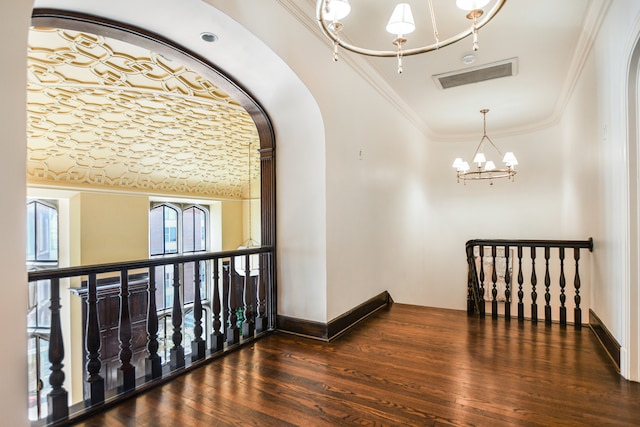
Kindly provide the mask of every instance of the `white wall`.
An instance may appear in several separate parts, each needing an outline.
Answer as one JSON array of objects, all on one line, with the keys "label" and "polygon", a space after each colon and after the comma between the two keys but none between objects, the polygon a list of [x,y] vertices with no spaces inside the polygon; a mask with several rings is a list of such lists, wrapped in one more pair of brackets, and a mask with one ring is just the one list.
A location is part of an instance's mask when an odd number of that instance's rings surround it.
[{"label": "white wall", "polygon": [[26,72],[27,33],[32,5],[29,1],[0,2],[0,36],[5,41],[0,48],[3,64],[0,68],[0,127],[2,131],[2,154],[0,158],[0,180],[2,184],[2,208],[0,212],[0,221],[3,225],[3,243],[0,247],[0,270],[3,276],[1,284],[3,297],[0,303],[0,323],[4,325],[2,337],[4,343],[0,356],[0,364],[3,368],[3,379],[0,386],[0,410],[3,426],[27,426],[27,361],[25,356],[26,344],[26,315],[27,299],[25,259],[26,141]]},{"label": "white wall", "polygon": [[[422,281],[423,252],[415,250],[414,243],[426,243],[427,202],[423,187],[428,142],[422,133],[363,78],[347,65],[346,53],[338,63],[333,63],[331,50],[325,38],[313,35],[304,25],[318,26],[315,22],[259,2],[231,2],[208,0],[210,4],[218,7],[252,31],[286,62],[307,87],[322,115],[321,122],[306,122],[294,139],[282,132],[277,132],[277,170],[279,270],[279,314],[326,322],[385,290],[393,291],[404,282],[414,286]],[[289,111],[254,92],[267,109],[278,130],[284,123],[293,121],[290,112],[306,106],[300,94],[287,98]],[[326,271],[321,278],[309,265],[325,267]],[[273,32],[271,22],[278,22],[286,32]],[[326,311],[319,317],[318,306],[326,299]],[[296,2],[281,1],[294,11]],[[319,130],[310,129],[309,124],[323,127]],[[316,183],[321,177],[322,185]]]},{"label": "white wall", "polygon": [[[129,22],[158,32],[206,56],[243,84],[260,101],[274,121],[277,145],[277,175],[279,312],[284,315],[325,322],[387,288],[396,301],[461,309],[465,306],[465,272],[464,243],[471,238],[544,238],[583,239],[593,235],[596,243],[592,278],[593,290],[584,289],[596,310],[627,351],[630,327],[626,297],[629,293],[628,225],[620,213],[627,211],[625,78],[640,7],[635,0],[614,0],[595,45],[595,51],[559,124],[522,135],[491,135],[501,149],[515,151],[521,161],[515,183],[498,183],[492,188],[482,183],[456,184],[450,164],[455,156],[472,152],[477,141],[429,142],[343,61],[333,64],[327,43],[304,28],[310,21],[296,14],[295,2],[283,0],[294,13],[257,1],[232,2],[221,0],[206,0],[236,21],[196,0],[178,9],[170,0],[154,1],[152,18],[147,3],[70,1],[64,3],[68,7],[108,16],[126,8]],[[193,39],[203,30],[215,31],[221,38],[215,45],[198,45]],[[174,22],[191,22],[192,32],[179,28]],[[287,32],[272,32],[271,23],[278,22]]]},{"label": "white wall", "polygon": [[[598,243],[598,263],[594,271],[593,308],[622,346],[621,355],[621,374],[629,379],[640,380],[637,313],[639,303],[637,295],[637,273],[634,282],[630,281],[629,271],[638,269],[638,259],[630,259],[629,254],[637,251],[630,252],[631,227],[630,221],[637,222],[637,218],[629,218],[630,203],[637,204],[637,194],[629,195],[629,162],[636,163],[637,159],[629,159],[628,123],[627,116],[628,108],[627,77],[630,59],[640,30],[640,3],[634,0],[614,0],[603,23],[594,47],[595,72],[597,76],[596,88],[598,97],[597,132],[597,154],[599,161],[600,200],[596,207],[598,220],[594,237]],[[636,319],[632,325],[631,318]]]},{"label": "white wall", "polygon": [[[403,301],[413,301],[418,304],[459,309],[465,309],[466,260],[464,249],[465,242],[471,239],[557,239],[586,240],[591,232],[580,208],[584,204],[590,183],[581,179],[585,172],[580,158],[582,153],[572,151],[577,139],[568,137],[568,126],[559,125],[520,135],[489,135],[503,152],[513,151],[519,159],[518,172],[514,181],[495,181],[493,187],[486,182],[457,183],[451,165],[455,157],[471,157],[480,139],[470,141],[435,143],[430,156],[426,183],[430,201],[429,228],[427,238],[429,242],[426,253],[426,265],[421,285],[400,289],[392,295]],[[583,306],[588,306],[589,276],[583,278]],[[573,254],[566,254],[567,259],[572,259]],[[567,273],[573,274],[572,268]]]},{"label": "white wall", "polygon": [[[215,31],[226,44],[211,58],[213,62],[244,85],[264,107],[273,123],[276,137],[277,257],[278,261],[278,312],[283,315],[323,322],[327,320],[326,221],[326,196],[325,129],[320,110],[309,90],[294,72],[300,75],[306,72],[319,73],[314,62],[300,54],[307,43],[313,43],[300,23],[284,10],[263,2],[235,2],[208,0],[208,2],[238,22],[234,22],[214,8],[207,8],[205,12],[213,17]],[[282,22],[288,32],[273,32],[271,26],[272,22]],[[302,66],[292,70],[285,62]]]},{"label": "white wall", "polygon": [[[460,309],[466,308],[466,269],[464,243],[473,238],[585,239],[591,236],[593,219],[585,219],[583,208],[591,203],[593,181],[588,172],[589,165],[580,157],[589,153],[575,149],[589,132],[576,124],[586,115],[579,109],[568,119],[552,127],[521,135],[491,136],[503,151],[515,151],[521,161],[515,183],[498,182],[491,188],[485,183],[457,184],[451,164],[456,155],[471,155],[478,140],[453,142],[430,141],[345,63],[345,57],[338,64],[330,62],[330,51],[324,40],[308,35],[297,21],[283,14],[277,16],[278,21],[297,35],[296,39],[273,33],[255,3],[250,6],[210,0],[245,25],[287,62],[309,89],[322,113],[326,151],[326,318],[312,320],[329,320],[385,289],[399,302]],[[281,283],[281,287],[311,299],[316,289],[304,282]],[[281,312],[308,319],[316,300],[312,298],[304,308],[281,305]],[[589,305],[589,276],[583,277],[583,308]],[[594,105],[594,95],[591,91],[575,105]],[[289,178],[278,170],[278,183]],[[586,112],[593,118],[593,109]]]}]

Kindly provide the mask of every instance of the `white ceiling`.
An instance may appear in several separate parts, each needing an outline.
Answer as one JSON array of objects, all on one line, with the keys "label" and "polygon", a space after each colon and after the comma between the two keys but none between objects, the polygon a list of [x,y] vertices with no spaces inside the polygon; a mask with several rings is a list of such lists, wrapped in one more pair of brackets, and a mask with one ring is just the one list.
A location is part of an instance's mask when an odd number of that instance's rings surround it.
[{"label": "white ceiling", "polygon": [[[473,64],[465,65],[460,58],[471,51],[471,41],[467,39],[436,52],[405,58],[403,74],[397,75],[395,59],[362,57],[348,52],[340,52],[341,60],[358,65],[364,78],[384,83],[376,86],[394,99],[399,108],[427,134],[438,140],[449,140],[477,134],[482,128],[481,108],[491,109],[487,119],[488,131],[493,134],[515,133],[550,125],[558,120],[584,64],[596,32],[610,0],[507,0],[503,10],[479,32],[480,49]],[[159,16],[150,5],[159,3],[164,6],[158,10],[175,9],[177,3],[166,0],[155,2],[140,1],[136,2],[87,0],[36,0],[35,7],[57,7],[105,16],[127,22],[129,16],[145,14],[150,29],[161,33],[169,31],[174,35],[211,25],[203,11],[204,2],[197,0],[181,0],[179,13],[190,19],[182,21],[166,15]],[[385,0],[352,0],[352,13],[345,21],[345,33],[353,40],[372,40],[371,48],[379,41],[381,50],[393,49],[392,37],[383,29],[395,2]],[[499,79],[443,90],[433,80],[433,75],[482,65],[515,57],[519,59],[519,70],[516,76]],[[260,1],[262,8],[285,8],[308,22],[307,29],[320,35],[320,30],[315,20],[315,0],[271,0],[266,6],[263,0],[235,0],[245,2]],[[407,47],[415,47],[414,39],[425,39],[432,44],[426,0],[407,0],[412,6],[418,30],[410,35]],[[433,0],[438,19],[441,36],[446,38],[451,19],[456,19],[462,27],[468,25],[463,12],[451,6],[454,0]],[[198,51],[200,41],[189,36],[177,41]],[[379,22],[366,28],[346,20],[357,22]],[[327,47],[327,61],[331,61],[331,50]],[[280,28],[276,22],[268,22],[275,29]],[[367,10],[359,17],[360,10]]]},{"label": "white ceiling", "polygon": [[[470,38],[437,51],[404,58],[404,72],[398,75],[395,58],[368,58],[369,65],[384,79],[403,102],[407,111],[432,137],[443,140],[452,139],[481,130],[482,118],[479,109],[487,108],[491,110],[487,118],[489,129],[514,132],[547,125],[558,119],[582,67],[608,0],[508,0],[496,17],[479,32],[479,47],[474,64],[466,65],[461,61],[464,55],[473,52]],[[395,3],[384,0],[351,0],[352,12],[343,22],[345,36],[355,43],[369,41],[364,47],[393,51],[393,37],[384,28]],[[518,58],[519,70],[516,76],[442,90],[433,80],[434,75],[476,67],[511,58]],[[441,40],[469,27],[464,12],[456,8],[453,0],[433,0]],[[426,0],[411,0],[417,31],[408,35],[406,49],[433,43],[432,29]],[[355,53],[341,52],[340,56],[346,60]],[[371,22],[365,29],[360,22]],[[486,10],[496,3],[492,0]]]}]

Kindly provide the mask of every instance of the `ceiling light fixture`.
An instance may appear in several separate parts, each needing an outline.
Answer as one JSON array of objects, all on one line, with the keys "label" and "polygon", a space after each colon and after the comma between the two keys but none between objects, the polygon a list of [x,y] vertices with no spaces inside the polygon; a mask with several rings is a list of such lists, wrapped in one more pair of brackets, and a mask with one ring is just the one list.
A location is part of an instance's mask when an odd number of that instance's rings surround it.
[{"label": "ceiling light fixture", "polygon": [[[471,21],[471,27],[441,41],[437,27],[436,18],[434,12],[433,0],[428,0],[429,9],[435,42],[430,44],[404,50],[404,46],[407,42],[405,35],[412,33],[416,27],[410,5],[406,3],[400,3],[396,5],[386,27],[387,31],[396,36],[392,43],[396,46],[396,50],[377,50],[360,47],[347,42],[340,35],[345,26],[341,21],[348,16],[351,11],[349,0],[317,0],[316,9],[316,17],[323,32],[333,43],[333,60],[338,61],[338,48],[341,47],[352,52],[368,56],[385,57],[397,57],[398,73],[403,73],[402,57],[430,52],[458,42],[472,35],[472,46],[474,51],[478,50],[478,30],[488,23],[502,8],[507,0],[457,0],[455,5],[466,12],[466,18]],[[494,1],[494,5],[485,16],[483,9],[492,1]]]},{"label": "ceiling light fixture", "polygon": [[507,152],[502,158],[506,168],[497,169],[495,164],[492,160],[488,160],[483,151],[484,141],[488,141],[498,154],[502,157],[502,153],[488,136],[486,130],[486,114],[490,111],[487,109],[483,109],[479,111],[483,114],[483,135],[474,153],[473,162],[477,164],[477,169],[471,170],[468,162],[464,161],[459,157],[454,160],[452,167],[456,168],[458,182],[470,180],[490,180],[490,185],[493,185],[493,179],[507,178],[513,181],[516,173],[515,167],[518,162],[513,152]]}]

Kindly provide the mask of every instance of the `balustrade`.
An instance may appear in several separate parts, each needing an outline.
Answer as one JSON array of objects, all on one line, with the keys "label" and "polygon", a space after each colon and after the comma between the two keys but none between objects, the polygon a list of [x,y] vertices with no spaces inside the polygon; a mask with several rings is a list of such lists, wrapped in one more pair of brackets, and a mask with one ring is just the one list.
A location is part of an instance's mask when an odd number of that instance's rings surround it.
[{"label": "balustrade", "polygon": [[[567,287],[565,260],[566,249],[573,249],[575,265],[574,270],[574,299],[573,322],[576,329],[580,329],[582,324],[581,291],[581,281],[579,271],[579,265],[581,250],[593,251],[593,240],[580,241],[544,240],[470,240],[466,245],[468,267],[468,301],[467,306],[469,314],[477,313],[483,318],[485,314],[485,305],[490,303],[492,318],[498,318],[500,302],[503,308],[502,314],[507,321],[511,319],[511,305],[513,277],[513,257],[511,252],[515,247],[517,260],[517,320],[525,320],[525,301],[526,295],[525,270],[530,270],[529,280],[530,290],[529,296],[530,304],[529,318],[533,323],[538,321],[538,280],[536,260],[539,249],[544,253],[544,324],[551,324],[554,320],[553,316],[554,306],[558,306],[558,316],[555,320],[565,327],[569,322],[567,315]],[[525,248],[530,248],[530,258],[528,268],[526,260],[523,262]],[[490,286],[491,293],[488,299],[485,295],[485,286]],[[490,269],[490,282],[486,284],[486,273]]]},{"label": "balustrade", "polygon": [[[266,307],[273,306],[274,285],[271,246],[249,249],[82,267],[64,268],[29,272],[29,281],[49,280],[51,285],[51,326],[49,348],[50,375],[49,380],[52,387],[48,397],[46,418],[41,423],[56,423],[62,420],[69,420],[94,406],[119,399],[121,395],[134,391],[146,382],[177,375],[180,370],[190,367],[193,362],[220,355],[233,347],[249,342],[269,330],[267,325],[275,325],[274,312],[267,314]],[[70,289],[84,300],[83,356],[86,361],[85,372],[70,371],[72,375],[80,375],[86,380],[83,396],[70,406],[68,388],[71,381],[65,378],[65,352],[63,341],[72,328],[61,321],[60,278],[79,278],[83,286]],[[159,307],[160,284],[165,282],[156,273],[157,268],[163,271],[166,266],[174,273],[167,289],[172,289],[170,307]],[[164,337],[159,337],[160,328],[159,313],[166,317],[170,313],[172,331],[163,331]],[[187,279],[194,281],[194,301],[184,301],[184,284]],[[169,363],[163,359],[161,348],[168,335],[171,339]],[[184,278],[184,266],[187,262],[195,265],[193,278]],[[107,364],[104,359],[108,349],[116,346],[120,348]],[[260,264],[252,271],[249,262],[249,255],[255,255]],[[113,311],[118,313],[113,325],[101,325],[111,317]],[[236,271],[236,258],[244,260],[242,272]],[[193,313],[193,326],[184,323],[188,312]],[[191,346],[184,347],[184,334],[191,334]],[[185,349],[191,352],[190,360],[185,359]],[[238,326],[238,314],[242,315],[242,324]]]}]

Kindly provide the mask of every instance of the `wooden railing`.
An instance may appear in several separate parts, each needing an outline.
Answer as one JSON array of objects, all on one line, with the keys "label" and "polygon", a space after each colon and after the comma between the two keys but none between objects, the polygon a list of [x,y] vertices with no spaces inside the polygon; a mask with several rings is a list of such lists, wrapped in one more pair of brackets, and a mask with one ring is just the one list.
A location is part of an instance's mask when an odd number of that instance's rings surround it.
[{"label": "wooden railing", "polygon": [[[507,322],[512,316],[511,310],[512,300],[516,300],[518,321],[528,318],[533,322],[538,322],[538,312],[539,292],[544,296],[544,320],[547,325],[554,321],[552,308],[556,306],[559,312],[557,319],[561,325],[567,326],[567,295],[573,296],[573,323],[576,329],[580,329],[582,324],[580,263],[582,250],[593,251],[593,239],[581,241],[553,240],[471,240],[466,243],[466,252],[468,264],[467,314],[478,314],[485,317],[486,306],[490,303],[492,318],[499,317],[499,305],[503,306],[502,314]],[[568,263],[574,264],[573,271],[572,289],[567,289],[566,272],[567,268],[565,264],[567,250],[570,250]],[[544,281],[538,284],[538,271],[544,269]],[[543,267],[536,266],[536,261],[540,257],[545,262]],[[525,305],[529,305],[530,309],[525,311]]]},{"label": "wooden railing", "polygon": [[[50,281],[49,379],[50,390],[47,395],[46,412],[34,425],[64,425],[93,411],[179,374],[183,370],[224,353],[252,340],[275,327],[275,304],[273,252],[271,247],[264,247],[184,256],[166,257],[137,261],[36,271],[29,273],[29,281]],[[64,366],[70,358],[63,344],[73,326],[62,322],[61,281],[82,298],[83,352],[85,363],[82,398],[70,401]],[[168,364],[159,353],[159,315],[171,320],[172,332]],[[184,335],[187,331],[191,336],[191,357],[185,357]],[[115,348],[113,356],[117,366],[110,369],[104,356]],[[184,323],[186,309],[193,317],[193,327],[186,331]],[[185,283],[192,280],[192,294],[185,303]],[[80,322],[80,314],[66,314],[74,322]],[[104,327],[110,318],[115,318],[114,328]],[[160,286],[167,277],[173,282],[168,287]],[[156,306],[158,300],[168,302],[164,308]],[[169,272],[159,278],[156,271]],[[142,339],[143,351],[136,351]],[[186,271],[193,272],[193,278],[187,277]],[[115,302],[115,307],[109,307],[109,301]]]}]

